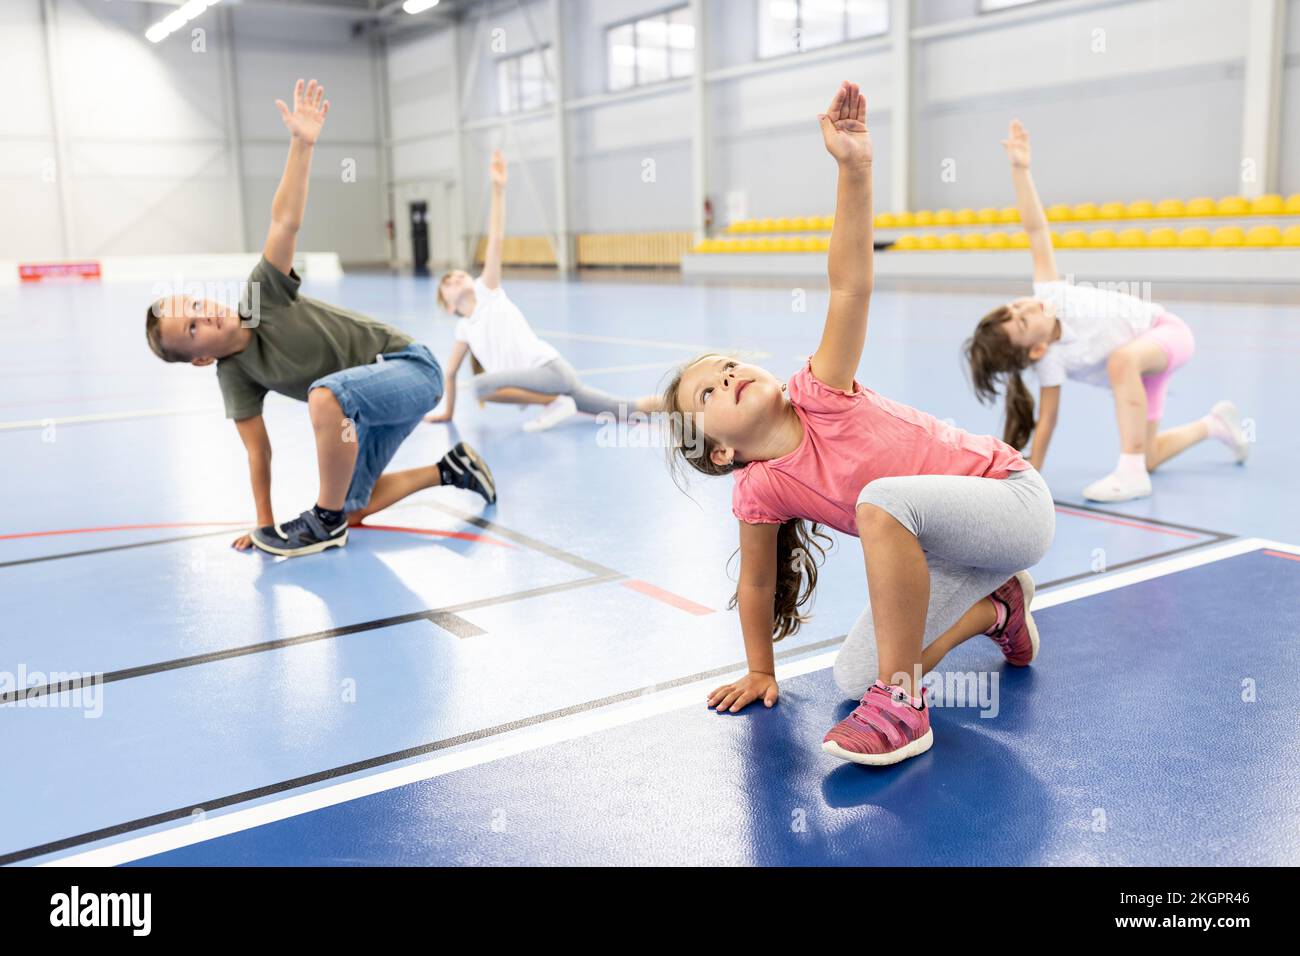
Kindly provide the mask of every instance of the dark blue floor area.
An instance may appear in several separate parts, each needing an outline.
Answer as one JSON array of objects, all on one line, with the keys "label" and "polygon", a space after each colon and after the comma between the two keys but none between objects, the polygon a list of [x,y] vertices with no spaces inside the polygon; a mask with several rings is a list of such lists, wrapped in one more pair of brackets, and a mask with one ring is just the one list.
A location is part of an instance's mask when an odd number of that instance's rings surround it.
[{"label": "dark blue floor area", "polygon": [[[149,858],[145,865],[436,864],[978,865],[982,864],[1281,865],[1300,863],[1300,773],[1293,758],[1300,740],[1295,691],[1300,675],[1300,563],[1254,552],[1049,608],[1037,615],[1044,642],[1040,660],[1027,670],[998,667],[998,714],[983,718],[978,707],[934,709],[935,746],[927,754],[892,768],[865,770],[822,755],[819,737],[848,710],[824,670],[785,682],[779,707],[720,717],[702,707],[684,709]],[[947,659],[945,670],[978,670],[994,660],[985,642],[969,642]]]}]

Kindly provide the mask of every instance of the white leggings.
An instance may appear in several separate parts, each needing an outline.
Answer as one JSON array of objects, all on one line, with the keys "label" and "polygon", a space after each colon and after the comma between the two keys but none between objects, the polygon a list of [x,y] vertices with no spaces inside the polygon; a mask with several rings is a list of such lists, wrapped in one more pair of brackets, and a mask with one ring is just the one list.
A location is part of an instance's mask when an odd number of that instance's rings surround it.
[{"label": "white leggings", "polygon": [[[1029,467],[1004,479],[935,475],[890,477],[873,481],[862,490],[857,504],[870,504],[884,509],[917,537],[926,557],[930,575],[930,600],[922,646],[931,644],[979,600],[989,595],[1012,575],[1039,562],[1051,544],[1055,527],[1055,509],[1048,486],[1037,471]],[[878,660],[873,619],[869,603],[848,635],[835,660],[833,673],[837,686],[849,697],[860,698],[878,677]]]},{"label": "white leggings", "polygon": [[618,416],[621,405],[626,414],[636,410],[636,400],[617,396],[583,385],[573,367],[564,358],[556,358],[540,366],[483,373],[475,376],[473,382],[476,394],[480,400],[500,389],[512,387],[544,394],[567,395],[573,398],[579,411],[590,414],[599,414],[607,411]]}]

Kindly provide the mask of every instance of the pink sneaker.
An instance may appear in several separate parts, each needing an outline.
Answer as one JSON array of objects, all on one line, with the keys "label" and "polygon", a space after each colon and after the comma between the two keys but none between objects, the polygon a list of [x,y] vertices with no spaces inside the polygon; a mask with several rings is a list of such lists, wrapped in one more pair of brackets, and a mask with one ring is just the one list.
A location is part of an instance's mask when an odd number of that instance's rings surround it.
[{"label": "pink sneaker", "polygon": [[877,679],[856,709],[827,733],[823,741],[823,750],[832,756],[859,764],[877,766],[893,764],[927,751],[934,744],[928,709],[922,701],[919,709],[900,687],[887,685]]},{"label": "pink sneaker", "polygon": [[985,632],[1001,648],[1007,662],[1015,666],[1026,666],[1036,658],[1039,648],[1039,638],[1037,628],[1029,609],[1035,591],[1033,579],[1027,571],[1021,571],[1004,583],[990,596],[998,612],[998,618],[993,628]]}]

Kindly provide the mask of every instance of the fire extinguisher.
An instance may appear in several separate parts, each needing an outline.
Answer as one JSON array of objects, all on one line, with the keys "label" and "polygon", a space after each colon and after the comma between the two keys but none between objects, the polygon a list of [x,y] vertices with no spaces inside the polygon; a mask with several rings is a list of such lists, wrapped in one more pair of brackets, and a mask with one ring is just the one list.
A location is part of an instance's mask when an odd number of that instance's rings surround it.
[{"label": "fire extinguisher", "polygon": [[704,201],[704,224],[706,233],[711,233],[714,222],[714,212],[713,205],[710,199],[706,197]]}]

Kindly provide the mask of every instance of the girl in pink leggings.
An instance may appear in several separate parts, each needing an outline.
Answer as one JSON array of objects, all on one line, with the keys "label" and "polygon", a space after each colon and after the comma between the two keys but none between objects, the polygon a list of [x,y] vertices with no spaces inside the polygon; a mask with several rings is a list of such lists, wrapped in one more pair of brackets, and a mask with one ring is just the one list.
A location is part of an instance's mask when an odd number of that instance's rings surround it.
[{"label": "girl in pink leggings", "polygon": [[[1032,440],[1031,464],[1041,470],[1059,410],[1060,386],[1067,377],[1113,390],[1122,451],[1114,471],[1084,488],[1083,495],[1094,501],[1119,502],[1151,494],[1150,472],[1170,458],[1209,437],[1228,445],[1237,463],[1244,461],[1249,451],[1236,407],[1229,401],[1218,401],[1204,418],[1160,432],[1159,428],[1169,378],[1192,357],[1195,346],[1192,332],[1182,320],[1155,304],[1124,292],[1059,280],[1046,218],[1031,177],[1029,136],[1018,120],[1011,123],[1009,138],[1003,142],[1010,158],[1017,201],[1033,254],[1034,294],[1000,306],[983,318],[965,348],[975,390],[983,401],[992,401],[1004,379],[1007,403],[1004,441],[1020,450]],[[1019,373],[1032,365],[1040,385],[1040,413],[1035,423],[1034,402]]]}]

